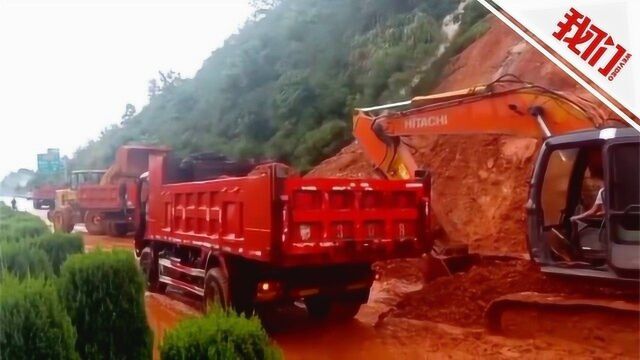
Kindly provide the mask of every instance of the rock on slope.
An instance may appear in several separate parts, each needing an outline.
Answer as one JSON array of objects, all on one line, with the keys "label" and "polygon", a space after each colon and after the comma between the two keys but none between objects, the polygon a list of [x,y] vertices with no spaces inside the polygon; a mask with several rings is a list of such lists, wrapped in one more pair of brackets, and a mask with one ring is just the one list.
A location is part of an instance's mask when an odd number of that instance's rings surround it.
[{"label": "rock on slope", "polygon": [[[433,136],[415,137],[410,140],[418,150],[416,160],[433,173],[433,209],[439,223],[449,239],[469,243],[471,251],[490,253],[526,253],[524,207],[528,189],[528,182],[539,143],[534,139],[507,136],[485,135],[445,136]],[[488,18],[490,29],[481,37],[453,59],[445,70],[443,80],[435,92],[449,91],[489,82],[505,74],[514,74],[523,80],[585,98],[594,102],[598,102],[573,80],[496,18]],[[310,172],[307,176],[350,176],[361,177],[374,176],[372,169],[357,145],[353,143],[345,148],[337,155],[323,162]],[[602,120],[608,116],[603,107],[593,108],[594,118]]]}]

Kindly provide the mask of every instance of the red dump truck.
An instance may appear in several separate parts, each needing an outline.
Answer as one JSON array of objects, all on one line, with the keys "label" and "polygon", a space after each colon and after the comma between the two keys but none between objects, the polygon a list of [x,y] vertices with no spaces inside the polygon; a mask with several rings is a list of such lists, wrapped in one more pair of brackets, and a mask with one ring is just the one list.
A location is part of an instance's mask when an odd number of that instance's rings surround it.
[{"label": "red dump truck", "polygon": [[427,177],[405,180],[324,178],[301,178],[289,167],[276,163],[259,165],[242,171],[228,163],[202,166],[185,170],[165,154],[151,154],[149,171],[140,177],[137,205],[139,226],[135,238],[135,248],[150,290],[160,292],[170,285],[201,297],[206,307],[213,303],[243,311],[265,309],[269,304],[303,300],[311,317],[353,317],[363,303],[367,302],[374,275],[371,263],[385,259],[420,256],[432,246],[427,232],[429,181]]},{"label": "red dump truck", "polygon": [[55,198],[56,190],[63,188],[59,186],[58,187],[48,184],[43,185],[34,189],[31,196],[31,201],[32,199],[34,209],[42,209],[43,206],[45,206],[49,209],[53,209],[55,205]]},{"label": "red dump truck", "polygon": [[71,188],[56,191],[56,197],[55,210],[51,211],[49,215],[56,231],[71,232],[77,223],[84,223],[88,233],[96,235],[107,234],[113,236],[123,236],[134,230],[133,209],[137,181],[139,176],[146,171],[149,162],[148,155],[155,152],[164,153],[167,149],[160,147],[137,145],[126,145],[120,147],[116,153],[115,162],[106,170],[79,170],[71,172]]}]

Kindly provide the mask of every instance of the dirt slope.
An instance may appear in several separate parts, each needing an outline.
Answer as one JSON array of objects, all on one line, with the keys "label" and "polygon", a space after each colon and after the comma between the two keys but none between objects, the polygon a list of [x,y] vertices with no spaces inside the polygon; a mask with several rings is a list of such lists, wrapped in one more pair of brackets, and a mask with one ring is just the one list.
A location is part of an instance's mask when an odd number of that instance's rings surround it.
[{"label": "dirt slope", "polygon": [[[433,173],[433,203],[434,213],[449,239],[468,243],[471,250],[489,253],[525,253],[525,220],[523,208],[527,197],[528,182],[539,143],[534,139],[489,135],[471,135],[467,136],[429,136],[412,138],[411,141],[419,151],[416,155],[416,160]],[[449,91],[489,82],[505,74],[513,74],[524,80],[571,94],[574,98],[581,96],[591,101],[596,101],[572,79],[495,18],[489,18],[490,30],[452,60],[446,69],[444,79],[435,92]],[[319,164],[308,176],[346,176],[365,177],[374,175],[370,166],[356,144],[351,144],[334,157]],[[592,108],[593,116],[601,121],[610,114],[602,107]]]}]

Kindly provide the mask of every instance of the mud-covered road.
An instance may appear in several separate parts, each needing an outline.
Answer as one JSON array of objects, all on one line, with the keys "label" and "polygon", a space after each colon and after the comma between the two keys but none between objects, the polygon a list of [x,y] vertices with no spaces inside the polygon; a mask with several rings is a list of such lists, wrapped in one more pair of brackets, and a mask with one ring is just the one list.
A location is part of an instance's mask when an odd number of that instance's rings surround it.
[{"label": "mud-covered road", "polygon": [[[394,358],[417,359],[474,359],[478,358],[507,359],[519,358],[530,359],[570,358],[577,359],[607,358],[616,359],[624,358],[635,359],[639,357],[637,328],[613,328],[608,340],[601,335],[584,336],[585,332],[597,331],[602,322],[590,323],[584,332],[577,329],[588,323],[579,321],[574,324],[575,328],[558,329],[549,332],[549,336],[540,331],[511,338],[489,334],[480,326],[458,326],[442,322],[414,319],[427,317],[412,314],[411,318],[403,317],[407,310],[399,311],[395,309],[396,304],[410,294],[414,297],[423,290],[421,282],[414,276],[407,276],[406,271],[392,271],[375,284],[368,304],[364,305],[354,321],[340,324],[311,322],[306,316],[304,309],[294,306],[282,310],[273,318],[277,320],[270,325],[269,332],[274,341],[282,348],[287,359],[390,359]],[[162,333],[173,326],[183,317],[200,315],[197,301],[170,289],[167,295],[146,294],[146,302],[149,321],[156,335],[156,341],[161,341]],[[84,234],[87,250],[98,247],[132,249],[132,240],[127,238],[114,238]],[[531,314],[523,319],[524,326],[532,321]],[[567,319],[550,320],[559,324]],[[441,302],[451,301],[451,298],[442,297]],[[416,307],[415,311],[420,312],[429,310]],[[561,332],[565,336],[556,336]]]}]

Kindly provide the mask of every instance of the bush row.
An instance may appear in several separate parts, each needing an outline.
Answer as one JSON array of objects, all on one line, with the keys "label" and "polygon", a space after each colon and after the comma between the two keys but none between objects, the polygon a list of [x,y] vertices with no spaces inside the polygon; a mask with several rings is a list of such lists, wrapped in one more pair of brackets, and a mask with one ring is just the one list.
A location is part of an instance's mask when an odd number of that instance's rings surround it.
[{"label": "bush row", "polygon": [[[55,277],[44,251],[25,243],[0,244],[4,263],[0,285],[0,359],[43,358],[71,359],[75,358],[88,359],[150,359],[152,355],[153,336],[147,322],[144,304],[144,283],[132,253],[126,251],[96,252],[72,255],[62,264],[59,277]],[[45,354],[48,347],[52,348],[50,356],[36,356],[33,354]],[[72,331],[67,330],[67,323]]]},{"label": "bush row", "polygon": [[0,203],[0,359],[52,358],[61,359],[150,359],[152,355],[152,333],[147,323],[144,305],[144,283],[132,253],[123,251],[84,253],[84,245],[81,236],[77,234],[50,233],[44,223],[37,217],[27,213],[16,212]]},{"label": "bush row", "polygon": [[54,274],[58,274],[62,264],[70,255],[84,252],[84,245],[81,236],[76,234],[71,234],[51,233],[46,235],[24,241],[0,241],[0,278],[6,273],[12,273],[19,278],[24,278],[28,276],[37,277],[37,276],[50,277]]},{"label": "bush row", "polygon": [[79,359],[78,354],[75,350],[76,332],[60,301],[52,282],[43,279],[29,278],[21,281],[11,276],[4,276],[0,284],[0,359]]},{"label": "bush row", "polygon": [[87,254],[71,256],[61,267],[59,282],[59,291],[61,299],[78,333],[76,348],[82,359],[150,359],[152,355],[153,336],[147,322],[144,303],[144,282],[132,252],[116,251],[108,252],[98,250]]},{"label": "bush row", "polygon": [[[104,252],[99,250],[85,255],[82,239],[78,234],[46,234],[38,232],[22,232],[22,238],[6,237],[0,244],[0,359],[54,358],[59,359],[152,359],[153,335],[148,325],[144,305],[144,281],[131,252],[123,251]],[[215,310],[201,318],[186,320],[168,333],[161,348],[162,359],[279,359],[283,356],[270,342],[268,336],[257,318],[247,318],[231,311]],[[13,212],[7,213],[0,204],[0,224],[4,229],[13,228],[15,222],[29,223],[32,215]]]},{"label": "bush row", "polygon": [[15,241],[19,241],[40,236],[49,232],[47,225],[38,217],[25,212],[14,211],[3,203],[0,203],[0,242]]}]

